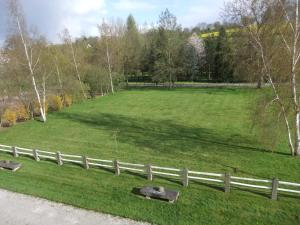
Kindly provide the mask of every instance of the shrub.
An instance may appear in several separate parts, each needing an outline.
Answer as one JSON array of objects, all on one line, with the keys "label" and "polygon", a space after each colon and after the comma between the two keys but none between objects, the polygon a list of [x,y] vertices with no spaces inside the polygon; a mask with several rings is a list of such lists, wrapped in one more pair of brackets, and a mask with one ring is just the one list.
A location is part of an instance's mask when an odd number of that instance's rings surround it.
[{"label": "shrub", "polygon": [[63,107],[63,102],[60,96],[52,95],[54,96],[50,96],[48,100],[49,104],[49,110],[52,111],[60,111]]},{"label": "shrub", "polygon": [[64,106],[69,107],[72,105],[72,96],[71,95],[67,95],[67,94],[63,96],[64,102]]},{"label": "shrub", "polygon": [[4,127],[10,127],[14,125],[16,123],[17,119],[16,113],[12,110],[10,109],[6,109],[3,114],[1,120],[1,126]]},{"label": "shrub", "polygon": [[23,122],[30,119],[30,115],[28,111],[24,105],[20,105],[15,108],[17,122]]},{"label": "shrub", "polygon": [[[34,105],[33,115],[36,117],[41,116],[40,110],[38,102],[35,102]],[[48,102],[46,102],[46,114],[48,111]]]}]

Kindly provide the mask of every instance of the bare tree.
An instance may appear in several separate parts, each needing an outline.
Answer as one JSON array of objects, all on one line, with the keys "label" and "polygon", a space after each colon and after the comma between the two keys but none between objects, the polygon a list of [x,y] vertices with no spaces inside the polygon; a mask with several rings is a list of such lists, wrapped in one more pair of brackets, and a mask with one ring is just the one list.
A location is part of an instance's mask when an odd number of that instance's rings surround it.
[{"label": "bare tree", "polygon": [[[283,120],[286,127],[290,151],[293,156],[300,156],[300,108],[298,84],[300,49],[300,43],[299,38],[300,34],[299,17],[299,0],[290,1],[278,0],[233,0],[227,6],[227,12],[235,22],[241,25],[244,30],[248,33],[252,41],[252,45],[257,52],[261,60],[261,69],[264,77],[271,86],[273,93],[273,99],[264,106],[267,107],[276,103],[279,110],[279,115]],[[294,119],[290,121],[289,113],[293,115]]]}]

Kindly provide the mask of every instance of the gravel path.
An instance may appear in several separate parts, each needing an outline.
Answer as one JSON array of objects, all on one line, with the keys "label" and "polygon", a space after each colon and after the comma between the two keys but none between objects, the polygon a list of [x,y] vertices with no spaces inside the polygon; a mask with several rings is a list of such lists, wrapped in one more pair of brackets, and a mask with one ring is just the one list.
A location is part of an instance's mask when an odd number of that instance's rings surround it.
[{"label": "gravel path", "polygon": [[53,202],[46,200],[25,195],[11,192],[0,189],[0,224],[11,225],[78,225],[145,225],[147,224],[109,215],[76,208],[62,204]]}]

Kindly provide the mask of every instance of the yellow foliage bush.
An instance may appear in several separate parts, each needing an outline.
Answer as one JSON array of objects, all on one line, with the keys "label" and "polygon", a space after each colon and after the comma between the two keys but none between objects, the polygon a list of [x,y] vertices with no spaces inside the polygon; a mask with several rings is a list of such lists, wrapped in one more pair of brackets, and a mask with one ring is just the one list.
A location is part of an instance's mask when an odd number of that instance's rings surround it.
[{"label": "yellow foliage bush", "polygon": [[66,95],[68,94],[64,95],[63,100],[64,98],[64,106],[69,107],[72,105],[72,96],[70,95]]},{"label": "yellow foliage bush", "polygon": [[21,105],[17,106],[15,109],[17,122],[23,122],[30,119],[30,115],[28,111],[25,106]]},{"label": "yellow foliage bush", "polygon": [[63,107],[63,102],[60,96],[56,96],[55,95],[51,96],[48,98],[49,108],[50,111],[60,111]]},{"label": "yellow foliage bush", "polygon": [[10,127],[14,125],[16,123],[17,119],[16,113],[12,110],[10,109],[6,109],[3,115],[2,114],[1,122],[1,126],[4,127]]},{"label": "yellow foliage bush", "polygon": [[[35,117],[41,116],[40,110],[38,102],[35,102],[34,104],[34,108],[33,113]],[[47,114],[48,110],[48,103],[47,101],[45,105],[46,109],[45,108]]]}]

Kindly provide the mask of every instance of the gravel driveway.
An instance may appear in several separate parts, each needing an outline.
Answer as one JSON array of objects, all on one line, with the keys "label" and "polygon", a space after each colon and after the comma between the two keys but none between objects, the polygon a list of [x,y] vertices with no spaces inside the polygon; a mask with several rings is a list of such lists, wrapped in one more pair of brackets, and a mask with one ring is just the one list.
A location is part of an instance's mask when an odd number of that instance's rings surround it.
[{"label": "gravel driveway", "polygon": [[138,222],[131,220],[86,210],[76,208],[62,204],[53,202],[46,200],[25,195],[11,192],[0,189],[0,224],[11,225],[146,225],[147,223]]}]

